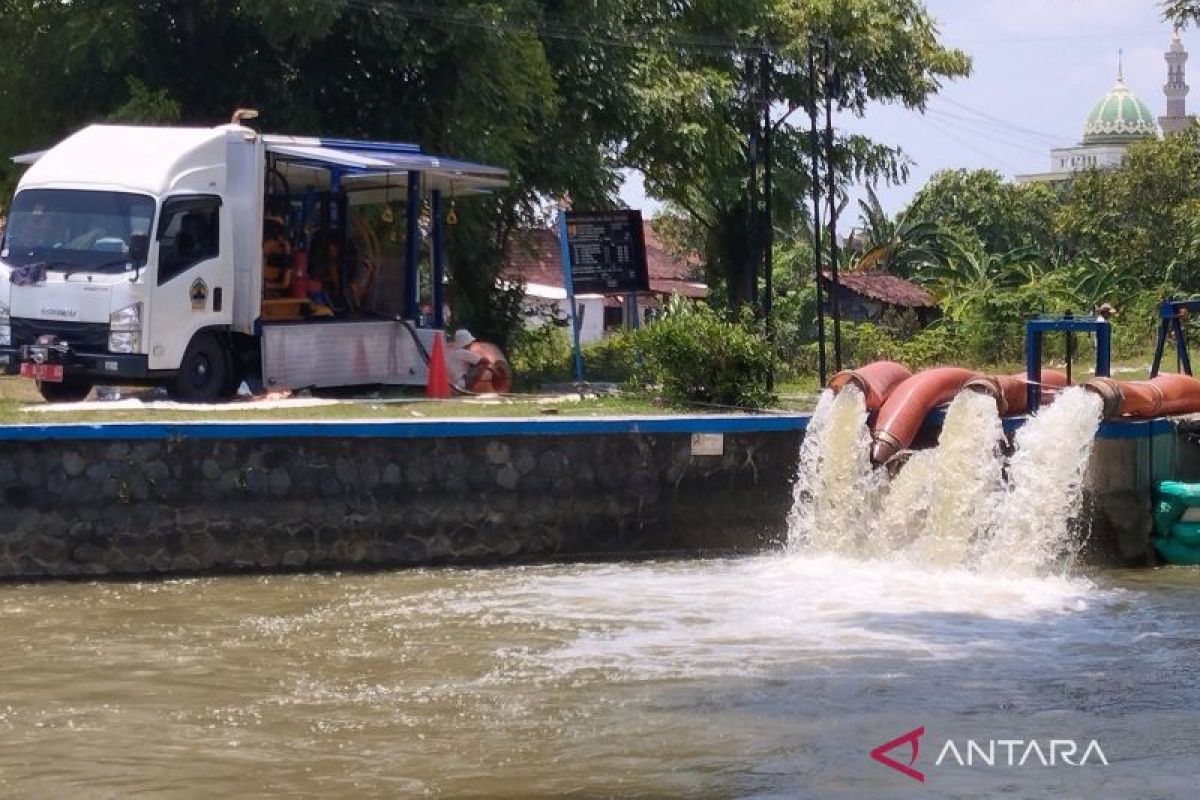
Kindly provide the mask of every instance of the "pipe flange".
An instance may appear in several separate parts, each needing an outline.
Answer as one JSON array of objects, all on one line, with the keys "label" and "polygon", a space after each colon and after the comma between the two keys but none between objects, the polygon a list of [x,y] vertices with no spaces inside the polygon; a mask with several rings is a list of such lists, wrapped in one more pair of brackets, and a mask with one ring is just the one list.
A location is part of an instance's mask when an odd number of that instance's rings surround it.
[{"label": "pipe flange", "polygon": [[970,391],[990,396],[995,400],[1000,416],[1006,415],[1009,409],[1006,397],[998,379],[992,376],[978,376],[967,381],[963,386],[961,391]]}]

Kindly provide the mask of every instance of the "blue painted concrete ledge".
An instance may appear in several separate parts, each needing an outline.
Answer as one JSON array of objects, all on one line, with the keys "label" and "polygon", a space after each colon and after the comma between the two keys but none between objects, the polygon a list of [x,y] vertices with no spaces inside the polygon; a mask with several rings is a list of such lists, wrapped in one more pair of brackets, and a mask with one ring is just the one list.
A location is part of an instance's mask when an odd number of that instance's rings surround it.
[{"label": "blue painted concrete ledge", "polygon": [[405,439],[450,437],[604,435],[684,433],[746,433],[804,431],[811,415],[732,414],[727,415],[680,415],[577,418],[568,417],[466,418],[413,420],[261,421],[100,422],[0,426],[0,441],[225,439],[342,438]]}]

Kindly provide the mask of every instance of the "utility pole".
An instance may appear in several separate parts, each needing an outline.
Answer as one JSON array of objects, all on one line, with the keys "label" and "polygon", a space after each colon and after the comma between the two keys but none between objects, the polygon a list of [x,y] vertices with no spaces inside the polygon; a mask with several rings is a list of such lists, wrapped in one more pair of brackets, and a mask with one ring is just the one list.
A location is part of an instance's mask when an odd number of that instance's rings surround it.
[{"label": "utility pole", "polygon": [[[773,300],[773,249],[774,237],[772,199],[773,192],[772,171],[772,129],[771,98],[773,67],[770,50],[764,45],[760,58],[760,77],[763,112],[762,119],[763,201],[763,255],[764,287],[762,303],[762,311],[768,340],[773,346],[775,337],[772,318]],[[773,390],[775,377],[773,368],[768,376],[768,387]]]},{"label": "utility pole", "polygon": [[827,381],[826,344],[823,291],[821,225],[820,219],[821,189],[819,158],[822,149],[818,133],[817,110],[817,83],[815,46],[813,37],[809,35],[808,47],[809,99],[810,134],[809,138],[811,169],[813,259],[818,323],[818,358],[820,383],[823,388]]},{"label": "utility pole", "polygon": [[757,274],[761,256],[759,248],[759,223],[758,162],[759,116],[754,99],[758,89],[755,73],[757,61],[753,54],[747,54],[746,59],[746,89],[751,111],[748,128],[747,156],[748,178],[747,217],[747,261],[742,289],[746,300],[755,309],[756,313],[760,313]]},{"label": "utility pole", "polygon": [[829,208],[829,244],[831,283],[831,308],[833,324],[834,368],[837,372],[842,371],[838,263],[837,220],[837,191],[834,138],[832,120],[833,95],[836,88],[836,68],[832,56],[831,40],[827,37],[824,41],[824,63],[825,131],[827,185]]}]

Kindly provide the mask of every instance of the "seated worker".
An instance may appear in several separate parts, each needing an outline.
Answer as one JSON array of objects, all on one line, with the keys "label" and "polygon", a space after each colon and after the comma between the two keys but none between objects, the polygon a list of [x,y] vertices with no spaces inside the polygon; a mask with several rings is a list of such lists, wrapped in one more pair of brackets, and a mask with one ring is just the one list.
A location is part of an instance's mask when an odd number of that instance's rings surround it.
[{"label": "seated worker", "polygon": [[308,271],[309,283],[307,293],[314,301],[330,307],[343,307],[341,285],[341,267],[340,248],[335,234],[327,229],[322,229],[313,235],[310,245]]},{"label": "seated worker", "polygon": [[294,259],[291,253],[291,245],[285,226],[275,219],[265,219],[263,226],[263,238],[262,251],[263,255],[264,299],[276,299],[288,297],[294,275]]},{"label": "seated worker", "polygon": [[491,360],[469,349],[470,344],[475,341],[475,337],[466,329],[459,329],[455,333],[450,346],[446,352],[448,378],[454,387],[460,390],[470,390],[484,373],[491,368]]}]

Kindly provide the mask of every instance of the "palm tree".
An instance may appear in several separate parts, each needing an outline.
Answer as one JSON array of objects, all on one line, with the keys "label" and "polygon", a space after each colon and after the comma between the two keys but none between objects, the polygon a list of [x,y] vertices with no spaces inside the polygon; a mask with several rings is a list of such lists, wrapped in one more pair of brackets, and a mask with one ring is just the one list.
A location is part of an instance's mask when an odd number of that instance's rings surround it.
[{"label": "palm tree", "polygon": [[928,269],[946,267],[963,256],[964,248],[954,233],[932,221],[910,220],[905,212],[892,220],[885,212],[872,188],[868,187],[866,200],[859,200],[865,245],[853,268],[859,271],[882,269],[903,277],[921,277]]}]

